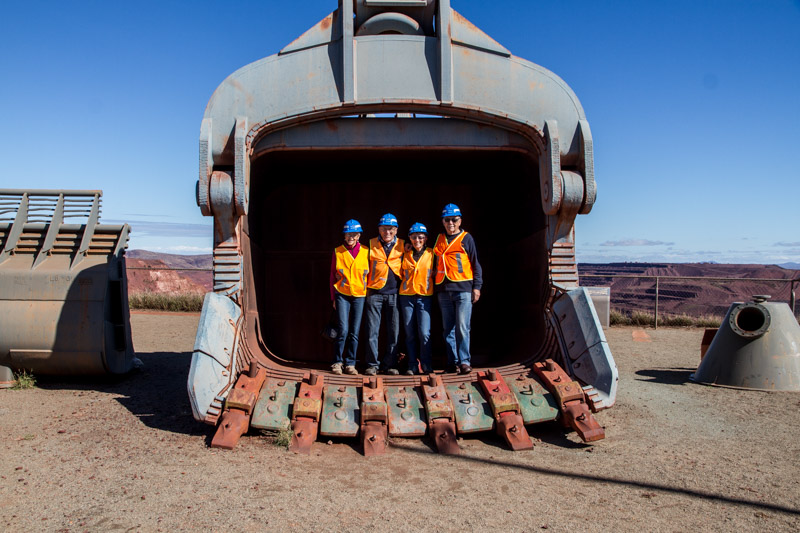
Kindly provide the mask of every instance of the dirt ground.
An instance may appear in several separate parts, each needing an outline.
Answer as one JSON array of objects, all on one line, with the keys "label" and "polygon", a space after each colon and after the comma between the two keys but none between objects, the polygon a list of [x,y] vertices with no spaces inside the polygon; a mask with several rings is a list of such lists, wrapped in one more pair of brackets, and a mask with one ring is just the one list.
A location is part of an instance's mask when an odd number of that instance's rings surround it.
[{"label": "dirt ground", "polygon": [[697,364],[702,330],[613,328],[606,332],[621,375],[616,406],[597,415],[607,439],[588,446],[553,423],[530,427],[536,445],[533,451],[510,452],[499,438],[489,434],[463,439],[461,456],[438,456],[425,440],[394,439],[387,455],[367,459],[360,455],[355,441],[317,442],[310,457],[291,454],[257,433],[243,437],[235,451],[209,449],[212,429],[193,421],[185,387],[198,315],[133,314],[134,343],[145,368],[122,379],[98,381],[40,381],[36,390],[0,391],[0,529],[32,531],[188,530],[239,531],[418,531],[502,530],[506,531],[800,531],[800,426],[797,422],[800,394],[755,392],[700,386],[687,381]]}]

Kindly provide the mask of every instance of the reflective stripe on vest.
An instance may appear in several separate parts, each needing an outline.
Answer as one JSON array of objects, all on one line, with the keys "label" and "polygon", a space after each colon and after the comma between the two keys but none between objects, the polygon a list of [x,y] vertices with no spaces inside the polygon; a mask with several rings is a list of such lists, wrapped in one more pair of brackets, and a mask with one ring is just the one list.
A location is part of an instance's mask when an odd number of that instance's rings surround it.
[{"label": "reflective stripe on vest", "polygon": [[469,281],[473,279],[472,267],[466,252],[463,247],[462,242],[467,233],[466,231],[462,231],[453,241],[448,244],[444,234],[439,234],[434,249],[434,253],[437,258],[435,282],[438,285],[444,282],[445,278],[454,282]]},{"label": "reflective stripe on vest", "polygon": [[427,247],[423,252],[418,261],[414,261],[413,256],[413,251],[406,252],[403,257],[401,272],[402,283],[398,294],[410,296],[414,295],[429,296],[433,294],[433,285],[432,281],[433,273],[432,269],[433,263],[433,250]]},{"label": "reflective stripe on vest", "polygon": [[338,292],[344,295],[357,297],[366,296],[366,283],[369,267],[369,253],[365,247],[361,246],[357,256],[354,258],[346,247],[342,245],[336,248],[335,252],[336,258],[336,267],[335,274],[336,280],[334,287]]},{"label": "reflective stripe on vest", "polygon": [[387,258],[382,245],[378,238],[372,238],[370,242],[369,260],[370,264],[367,287],[371,289],[381,289],[386,285],[389,269],[399,277],[403,258],[404,248],[404,241],[401,239],[397,239],[395,245],[390,251],[388,259]]}]

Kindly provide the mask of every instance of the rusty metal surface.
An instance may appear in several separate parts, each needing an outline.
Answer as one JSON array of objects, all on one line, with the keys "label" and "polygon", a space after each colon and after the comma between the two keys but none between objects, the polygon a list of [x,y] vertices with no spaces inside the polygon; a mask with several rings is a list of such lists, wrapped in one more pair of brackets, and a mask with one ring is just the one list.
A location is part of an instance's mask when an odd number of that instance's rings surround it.
[{"label": "rusty metal surface", "polygon": [[255,428],[269,430],[280,430],[289,428],[291,424],[289,412],[299,387],[299,382],[295,381],[271,378],[266,380],[262,388],[252,414],[250,425]]},{"label": "rusty metal surface", "polygon": [[598,423],[592,414],[586,393],[579,383],[572,380],[562,368],[552,360],[548,360],[534,364],[534,371],[544,385],[553,395],[563,416],[563,420],[565,424],[575,430],[584,442],[589,442],[599,440],[605,437],[604,429]]},{"label": "rusty metal surface", "polygon": [[379,455],[385,453],[388,440],[388,407],[382,377],[365,377],[363,380],[361,410],[361,431],[363,450],[365,456]]},{"label": "rusty metal surface", "polygon": [[533,444],[525,428],[518,400],[507,384],[503,376],[494,368],[484,372],[478,372],[478,382],[491,407],[496,424],[496,432],[507,441],[512,450],[518,450],[533,449]]},{"label": "rusty metal surface", "polygon": [[[518,424],[553,419],[555,397],[528,376],[533,363],[547,358],[562,359],[591,410],[612,406],[616,391],[616,369],[595,316],[578,294],[573,225],[576,215],[589,213],[595,200],[592,134],[578,99],[562,80],[542,67],[516,57],[452,9],[449,1],[399,2],[348,1],[277,54],[233,72],[215,91],[201,123],[197,203],[204,215],[214,217],[214,292],[237,307],[201,323],[205,337],[226,337],[193,356],[190,393],[196,418],[215,423],[234,376],[253,359],[266,367],[270,380],[300,381],[307,370],[329,365],[329,353],[316,331],[330,310],[325,295],[306,281],[329,267],[330,251],[307,228],[335,226],[341,209],[358,209],[368,217],[373,192],[389,181],[413,188],[419,181],[414,171],[422,166],[434,175],[475,175],[457,187],[488,271],[515,265],[510,276],[525,275],[533,288],[522,306],[506,310],[502,300],[487,292],[474,314],[473,365],[496,365],[506,392],[490,396],[494,412],[475,385],[476,376],[439,375],[432,381],[414,376],[387,376],[379,387],[365,387],[360,376],[324,374],[327,390],[317,398],[299,396],[293,407],[295,445],[307,451],[319,432],[352,432],[352,420],[360,423],[366,454],[385,451],[385,434],[417,435],[426,422],[439,449],[457,452],[456,431],[476,431],[503,415],[503,432],[515,439]],[[510,174],[539,176],[524,190],[527,233],[491,240],[504,197],[475,194],[487,174],[500,163]],[[392,212],[404,219],[435,211],[454,194],[454,187],[434,184],[426,198],[402,199]],[[450,400],[462,383],[474,392],[478,415],[467,414],[473,402],[455,405]],[[301,183],[290,176],[301,161],[311,177]],[[341,409],[361,388],[361,409]],[[394,397],[403,388],[415,394],[422,407],[408,407],[414,398]],[[377,164],[384,165],[381,180],[372,182],[368,172]],[[343,387],[357,390],[338,401],[332,391]],[[374,388],[386,389],[383,399],[370,401],[364,393],[375,396]],[[504,327],[502,339],[480,333]],[[282,401],[264,404],[280,411],[289,405]],[[315,212],[312,221],[295,214]],[[513,381],[519,374],[529,379],[524,384]],[[383,27],[398,34],[380,34]],[[563,401],[566,392],[554,386]]]},{"label": "rusty metal surface", "polygon": [[0,364],[16,370],[25,369],[39,375],[80,375],[123,374],[133,367],[134,353],[131,339],[124,254],[130,229],[128,225],[100,225],[99,221],[102,191],[0,189],[0,323],[4,327],[0,339]]},{"label": "rusty metal surface", "polygon": [[227,449],[233,449],[242,435],[248,431],[250,418],[257,401],[258,395],[266,379],[266,370],[254,362],[249,366],[249,371],[240,375],[234,387],[230,392],[225,403],[225,409],[222,414],[221,420],[211,444],[212,447]]},{"label": "rusty metal surface", "polygon": [[238,409],[225,411],[222,415],[219,425],[211,443],[211,447],[233,450],[243,434],[247,432],[249,425],[249,415]]},{"label": "rusty metal surface", "polygon": [[484,398],[475,382],[467,381],[458,384],[449,384],[445,386],[453,406],[456,426],[459,434],[465,434],[491,430],[495,423],[490,404]]},{"label": "rusty metal surface", "polygon": [[514,378],[506,377],[506,382],[509,388],[516,396],[522,417],[525,424],[531,424],[555,420],[558,416],[559,412],[557,404],[553,396],[535,377],[521,375]]},{"label": "rusty metal surface", "polygon": [[420,437],[425,435],[427,428],[427,420],[419,391],[415,387],[403,386],[386,386],[385,392],[389,409],[389,423],[388,430],[390,436],[407,437]]},{"label": "rusty metal surface", "polygon": [[456,440],[456,429],[454,409],[440,376],[431,374],[426,379],[422,386],[423,392],[423,402],[428,420],[429,432],[434,444],[439,452],[445,454],[460,454],[460,448]]},{"label": "rusty metal surface", "polygon": [[357,436],[360,426],[360,409],[358,399],[358,388],[350,386],[326,385],[323,391],[323,404],[319,431],[322,436],[353,437]]},{"label": "rusty metal surface", "polygon": [[289,450],[297,453],[310,454],[312,443],[317,440],[322,404],[322,395],[324,384],[324,376],[312,372],[305,375],[294,403],[292,413],[292,435]]}]

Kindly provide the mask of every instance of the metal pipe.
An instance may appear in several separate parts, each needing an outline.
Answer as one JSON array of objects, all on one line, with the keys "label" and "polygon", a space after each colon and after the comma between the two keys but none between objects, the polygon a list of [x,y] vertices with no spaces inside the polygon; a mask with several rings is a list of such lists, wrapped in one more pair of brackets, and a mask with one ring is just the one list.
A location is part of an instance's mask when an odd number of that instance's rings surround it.
[{"label": "metal pipe", "polygon": [[655,289],[655,297],[654,320],[654,329],[657,329],[658,323],[658,311],[659,289],[659,278],[657,275],[655,279],[656,280]]}]

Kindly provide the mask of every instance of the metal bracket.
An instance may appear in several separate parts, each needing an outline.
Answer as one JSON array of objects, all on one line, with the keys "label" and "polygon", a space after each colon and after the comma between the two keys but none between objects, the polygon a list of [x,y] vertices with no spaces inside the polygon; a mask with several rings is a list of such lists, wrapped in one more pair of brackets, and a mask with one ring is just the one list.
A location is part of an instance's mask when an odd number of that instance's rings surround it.
[{"label": "metal bracket", "polygon": [[564,422],[570,427],[575,430],[584,442],[591,442],[605,438],[604,430],[595,419],[590,410],[583,387],[577,381],[572,381],[563,369],[550,358],[545,361],[534,364],[534,371],[554,396],[559,407],[564,417]]},{"label": "metal bracket", "polygon": [[292,437],[289,450],[297,453],[310,454],[311,446],[317,437],[322,405],[322,396],[324,380],[324,376],[312,372],[304,375],[298,395],[294,402],[292,413]]},{"label": "metal bracket", "polygon": [[517,397],[511,391],[504,379],[497,370],[492,369],[487,372],[478,372],[478,381],[488,400],[495,418],[497,433],[504,438],[513,451],[533,449],[533,444],[526,430]]},{"label": "metal bracket", "polygon": [[368,457],[385,453],[388,439],[388,406],[386,400],[382,377],[365,377],[363,383],[361,409],[361,432],[364,455]]},{"label": "metal bracket", "polygon": [[241,437],[249,428],[250,417],[256,404],[259,392],[266,378],[266,370],[254,361],[250,365],[248,372],[240,375],[235,386],[228,394],[219,427],[211,443],[211,447],[227,449],[233,449]]},{"label": "metal bracket", "polygon": [[385,391],[389,410],[389,422],[388,427],[390,436],[419,437],[424,436],[427,428],[427,424],[424,408],[418,392],[414,387],[405,386],[399,387],[386,387]]},{"label": "metal bracket", "polygon": [[428,426],[431,437],[439,453],[448,454],[459,454],[461,450],[456,440],[456,429],[454,409],[440,376],[432,374],[427,379],[427,384],[423,384],[423,399],[428,419]]},{"label": "metal bracket", "polygon": [[289,411],[297,392],[298,382],[270,378],[265,381],[252,414],[250,425],[256,429],[279,430],[289,429],[291,422]]},{"label": "metal bracket", "polygon": [[355,420],[359,409],[357,388],[353,386],[328,385],[323,388],[323,405],[320,426],[320,434],[324,436],[349,437],[356,437],[361,425]]}]

